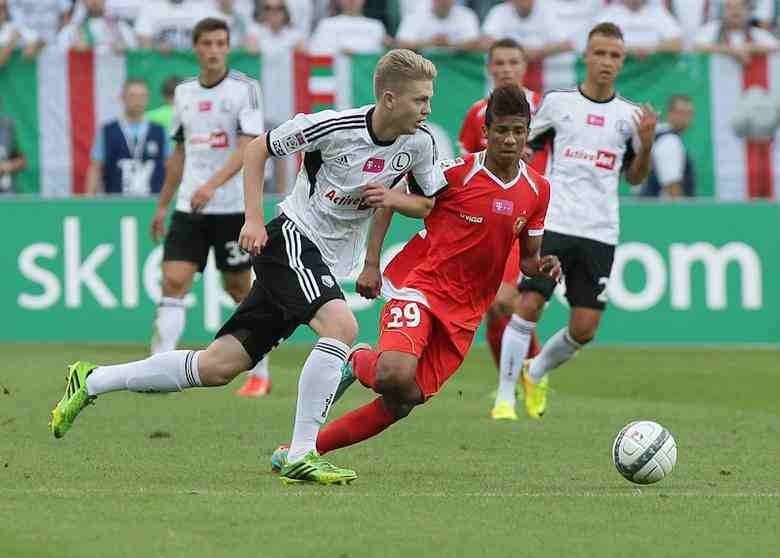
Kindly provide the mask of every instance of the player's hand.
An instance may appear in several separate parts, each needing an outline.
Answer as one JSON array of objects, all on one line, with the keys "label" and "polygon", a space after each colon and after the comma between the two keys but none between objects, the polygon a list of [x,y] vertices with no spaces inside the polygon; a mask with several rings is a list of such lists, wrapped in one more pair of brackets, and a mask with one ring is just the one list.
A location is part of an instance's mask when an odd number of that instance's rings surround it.
[{"label": "player's hand", "polygon": [[165,227],[165,220],[167,212],[167,209],[162,207],[158,207],[155,212],[151,223],[150,230],[151,237],[154,242],[159,242],[164,237],[166,232]]},{"label": "player's hand", "polygon": [[541,258],[539,266],[539,273],[557,282],[560,280],[562,272],[561,264],[557,256],[552,255],[548,255]]},{"label": "player's hand", "polygon": [[393,202],[398,192],[386,188],[382,185],[378,183],[368,183],[363,189],[363,203],[373,208],[380,208],[393,207]]},{"label": "player's hand", "polygon": [[267,243],[268,238],[265,226],[260,219],[251,219],[247,218],[240,232],[239,239],[239,246],[250,255],[255,256],[260,253]]},{"label": "player's hand", "polygon": [[643,146],[650,146],[654,142],[655,136],[655,131],[658,120],[658,113],[648,104],[644,104],[636,115],[637,131],[640,139]]},{"label": "player's hand", "polygon": [[381,273],[378,266],[366,264],[358,277],[356,281],[356,292],[366,299],[374,299],[378,297],[380,293],[382,284]]},{"label": "player's hand", "polygon": [[201,211],[209,202],[213,197],[216,191],[215,187],[208,185],[203,185],[194,192],[191,198],[191,207],[194,212]]}]

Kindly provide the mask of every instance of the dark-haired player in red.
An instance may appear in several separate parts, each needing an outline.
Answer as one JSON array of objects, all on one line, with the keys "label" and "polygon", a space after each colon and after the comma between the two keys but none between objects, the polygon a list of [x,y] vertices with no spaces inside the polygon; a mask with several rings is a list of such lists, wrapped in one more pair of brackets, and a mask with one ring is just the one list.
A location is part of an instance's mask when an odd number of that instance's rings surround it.
[{"label": "dark-haired player in red", "polygon": [[[487,150],[442,163],[447,184],[425,221],[425,230],[415,235],[385,269],[383,279],[374,270],[391,215],[381,208],[374,217],[364,272],[358,280],[358,292],[372,299],[381,292],[389,299],[381,314],[378,347],[356,346],[350,353],[336,397],[356,378],[379,395],[373,402],[345,414],[326,426],[317,437],[317,452],[323,454],[376,435],[437,393],[461,364],[471,345],[476,331],[501,282],[507,257],[516,244],[521,244],[523,274],[558,280],[561,268],[556,256],[539,257],[550,190],[547,180],[521,161],[530,123],[530,108],[522,89],[514,84],[497,88],[490,97],[486,117]],[[271,458],[275,469],[284,464],[285,448],[279,447]],[[416,191],[413,179],[409,189]]]},{"label": "dark-haired player in red", "polygon": [[[503,333],[510,321],[516,300],[519,296],[517,285],[520,278],[519,249],[513,249],[507,261],[504,276],[494,301],[486,314],[487,340],[496,365],[501,369],[514,370],[513,366],[501,366],[501,350]],[[529,103],[532,117],[541,101],[542,95],[522,86],[528,61],[525,51],[514,39],[506,38],[493,43],[488,52],[486,68],[496,87],[509,84],[516,84],[522,88]],[[474,153],[484,150],[487,144],[484,129],[487,98],[483,98],[472,104],[465,117],[460,131],[459,140],[461,153]],[[495,419],[517,419],[514,407],[504,405],[495,405],[490,415]],[[544,174],[547,161],[547,150],[540,150],[535,153],[529,164],[537,171]],[[534,331],[527,354],[520,357],[534,358],[541,347]]]}]

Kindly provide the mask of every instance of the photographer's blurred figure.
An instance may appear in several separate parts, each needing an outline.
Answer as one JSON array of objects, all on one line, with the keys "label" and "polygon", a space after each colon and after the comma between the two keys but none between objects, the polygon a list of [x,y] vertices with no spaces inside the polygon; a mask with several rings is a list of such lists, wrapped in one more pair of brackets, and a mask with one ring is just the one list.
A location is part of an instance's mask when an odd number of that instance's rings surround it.
[{"label": "photographer's blurred figure", "polygon": [[101,192],[108,194],[120,194],[130,196],[146,196],[159,193],[163,183],[165,172],[165,164],[168,154],[168,139],[163,127],[150,121],[143,116],[148,103],[148,88],[144,80],[130,79],[123,85],[122,98],[124,109],[123,116],[104,125],[97,133],[93,146],[90,166],[87,174],[85,191],[87,195],[95,195]]},{"label": "photographer's blurred figure", "polygon": [[674,95],[669,98],[667,108],[667,122],[659,124],[656,129],[655,140],[651,154],[651,171],[646,182],[641,186],[640,195],[644,197],[657,197],[668,198],[695,197],[695,174],[692,160],[688,154],[681,137],[691,124],[694,116],[694,106],[691,98],[686,95]]}]

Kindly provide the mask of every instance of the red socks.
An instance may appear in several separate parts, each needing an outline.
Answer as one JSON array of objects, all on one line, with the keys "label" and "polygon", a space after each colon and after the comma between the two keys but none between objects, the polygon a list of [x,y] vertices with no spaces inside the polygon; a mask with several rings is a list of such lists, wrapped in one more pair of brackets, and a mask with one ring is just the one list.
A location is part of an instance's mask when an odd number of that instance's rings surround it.
[{"label": "red socks", "polygon": [[[385,408],[382,398],[378,397],[370,403],[343,415],[327,425],[320,431],[317,440],[317,452],[321,455],[331,451],[363,441],[380,433],[396,421],[393,415]],[[376,361],[376,356],[374,352],[374,365]],[[361,351],[361,353],[368,353],[368,351]]]},{"label": "red socks", "polygon": [[376,374],[376,365],[380,354],[374,350],[367,349],[356,351],[352,357],[353,370],[357,378],[361,383],[365,387],[373,390],[375,386]]},{"label": "red socks", "polygon": [[497,368],[500,367],[500,360],[503,332],[510,320],[510,316],[500,316],[493,318],[489,318],[487,323],[486,338]]}]

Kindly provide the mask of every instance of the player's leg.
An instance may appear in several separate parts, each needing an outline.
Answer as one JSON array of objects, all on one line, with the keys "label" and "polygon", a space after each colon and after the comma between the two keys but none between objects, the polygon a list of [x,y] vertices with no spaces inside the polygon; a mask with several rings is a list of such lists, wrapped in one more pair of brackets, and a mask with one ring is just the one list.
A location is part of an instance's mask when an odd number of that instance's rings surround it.
[{"label": "player's leg", "polygon": [[532,382],[539,382],[552,370],[560,366],[574,356],[576,352],[595,337],[607,300],[607,293],[606,289],[614,257],[614,246],[579,237],[576,241],[576,258],[565,272],[567,290],[566,294],[571,310],[569,323],[550,338],[539,355],[530,366],[528,376]]},{"label": "player's leg", "polygon": [[184,298],[191,289],[195,273],[205,268],[209,247],[203,216],[176,211],[172,216],[170,228],[165,238],[162,268],[162,295],[156,311],[150,350],[151,354],[155,354],[174,350],[185,328],[186,314]]},{"label": "player's leg", "polygon": [[241,371],[251,364],[251,359],[240,343],[230,335],[215,340],[204,350],[178,350],[155,354],[143,360],[115,365],[97,366],[81,360],[68,367],[65,394],[52,412],[51,428],[56,438],[64,436],[80,412],[98,396],[109,392],[124,390],[146,393],[172,392],[195,387],[221,386],[229,382]]}]

